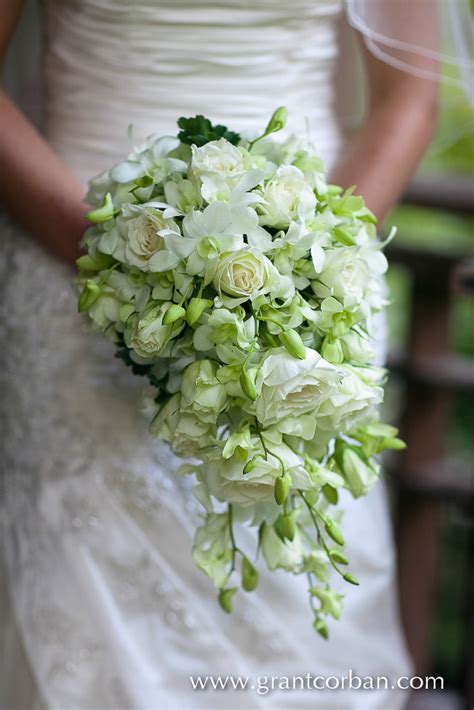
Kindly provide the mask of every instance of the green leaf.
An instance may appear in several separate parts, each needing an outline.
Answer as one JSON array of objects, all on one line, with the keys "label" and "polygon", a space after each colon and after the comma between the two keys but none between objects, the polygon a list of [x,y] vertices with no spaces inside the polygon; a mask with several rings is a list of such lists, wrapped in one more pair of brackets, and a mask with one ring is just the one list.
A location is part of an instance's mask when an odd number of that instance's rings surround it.
[{"label": "green leaf", "polygon": [[211,141],[217,140],[223,138],[235,145],[239,143],[241,139],[239,134],[229,130],[226,126],[211,124],[210,120],[202,115],[188,118],[182,116],[178,120],[178,126],[181,130],[178,134],[179,140],[183,143],[193,145],[200,147]]}]

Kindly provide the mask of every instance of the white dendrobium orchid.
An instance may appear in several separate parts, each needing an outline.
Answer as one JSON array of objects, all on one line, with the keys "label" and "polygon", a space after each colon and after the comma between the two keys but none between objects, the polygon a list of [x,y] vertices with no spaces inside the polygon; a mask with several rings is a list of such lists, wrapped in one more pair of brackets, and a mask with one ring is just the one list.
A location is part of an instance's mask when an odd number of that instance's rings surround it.
[{"label": "white dendrobium orchid", "polygon": [[173,137],[160,137],[150,136],[142,147],[132,152],[126,161],[119,163],[110,170],[110,178],[118,183],[128,183],[146,175],[152,177],[155,182],[160,182],[170,175],[175,172],[186,172],[187,164],[182,160],[168,157],[179,145],[179,141]]}]

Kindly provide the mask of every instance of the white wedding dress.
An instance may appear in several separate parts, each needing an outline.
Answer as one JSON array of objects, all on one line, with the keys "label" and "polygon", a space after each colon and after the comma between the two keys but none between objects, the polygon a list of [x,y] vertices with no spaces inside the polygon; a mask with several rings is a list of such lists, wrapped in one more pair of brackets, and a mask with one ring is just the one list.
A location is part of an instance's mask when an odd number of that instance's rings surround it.
[{"label": "white wedding dress", "polygon": [[[191,710],[202,707],[338,708],[342,710],[401,707],[407,695],[396,691],[272,691],[192,691],[189,675],[251,675],[256,689],[258,676],[348,675],[397,677],[411,673],[397,614],[393,545],[383,485],[379,484],[364,500],[345,499],[344,527],[352,569],[361,587],[347,587],[342,620],[331,624],[329,642],[318,637],[312,629],[304,577],[264,573],[256,593],[239,595],[233,615],[227,616],[218,607],[212,583],[196,569],[191,558],[192,533],[198,509],[188,485],[175,474],[179,461],[147,433],[147,420],[138,413],[143,382],[112,357],[114,348],[99,335],[88,333],[76,312],[76,296],[69,272],[4,217],[0,282],[3,317],[1,362],[3,425],[2,544],[0,707],[4,710]],[[202,113],[237,130],[261,130],[276,106],[287,105],[292,132],[306,131],[306,116],[312,138],[329,165],[342,147],[334,111],[334,68],[338,53],[336,23],[343,9],[340,0],[236,0],[45,0],[43,6],[45,38],[44,70],[47,138],[73,173],[83,182],[127,153],[127,125],[132,122],[137,141],[151,133],[176,133],[176,117]]]}]

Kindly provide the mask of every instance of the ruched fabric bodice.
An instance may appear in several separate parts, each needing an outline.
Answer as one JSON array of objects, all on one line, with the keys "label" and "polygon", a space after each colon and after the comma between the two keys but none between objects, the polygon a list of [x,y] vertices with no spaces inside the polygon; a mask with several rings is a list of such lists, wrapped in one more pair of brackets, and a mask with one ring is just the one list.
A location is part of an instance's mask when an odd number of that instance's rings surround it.
[{"label": "ruched fabric bodice", "polygon": [[301,133],[308,129],[323,158],[332,163],[339,146],[339,134],[334,113],[334,88],[333,74],[337,57],[337,19],[341,12],[342,0],[223,0],[200,2],[193,0],[45,0],[45,39],[46,131],[48,139],[82,182],[122,157],[128,149],[127,127],[133,123],[135,139],[140,141],[151,133],[175,134],[177,117],[202,113],[237,130],[254,132],[263,128],[272,112],[279,105],[286,105],[290,114],[289,131]]}]

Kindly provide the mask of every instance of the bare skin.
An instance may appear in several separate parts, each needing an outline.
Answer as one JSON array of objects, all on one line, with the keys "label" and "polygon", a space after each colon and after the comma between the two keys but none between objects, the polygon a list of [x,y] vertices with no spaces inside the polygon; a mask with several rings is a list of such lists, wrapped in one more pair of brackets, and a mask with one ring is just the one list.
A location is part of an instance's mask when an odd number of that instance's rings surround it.
[{"label": "bare skin", "polygon": [[[364,49],[370,101],[367,117],[344,151],[344,156],[331,174],[331,180],[344,186],[357,185],[357,192],[363,195],[369,206],[381,220],[397,200],[416,168],[432,137],[436,124],[437,90],[435,83],[399,71],[378,60]],[[78,244],[87,223],[83,188],[73,177],[48,144],[0,88],[0,200],[21,225],[25,227],[41,245],[61,260],[73,265],[80,252]],[[22,11],[23,0],[0,0],[0,67],[3,62],[8,45]]]},{"label": "bare skin", "polygon": [[[87,225],[85,215],[88,209],[84,201],[84,189],[73,177],[48,144],[2,90],[0,90],[0,200],[19,223],[27,229],[39,243],[56,256],[72,265],[80,254],[79,241]],[[7,47],[22,10],[23,0],[0,0],[0,66],[3,61]]]}]

